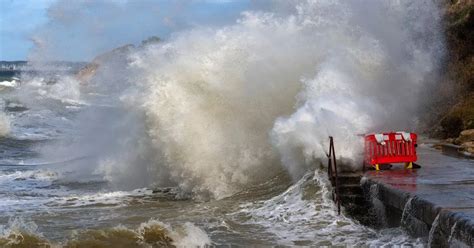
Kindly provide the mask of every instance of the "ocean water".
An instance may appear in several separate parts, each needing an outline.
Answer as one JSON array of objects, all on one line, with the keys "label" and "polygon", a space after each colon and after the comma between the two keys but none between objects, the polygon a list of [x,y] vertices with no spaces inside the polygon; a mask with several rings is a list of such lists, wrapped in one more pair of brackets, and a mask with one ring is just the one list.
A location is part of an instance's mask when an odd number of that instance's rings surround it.
[{"label": "ocean water", "polygon": [[[4,136],[0,138],[1,153],[0,172],[0,246],[5,247],[169,247],[226,246],[230,245],[262,247],[279,245],[286,246],[338,246],[371,247],[386,246],[423,247],[427,240],[410,238],[399,228],[376,230],[366,227],[343,215],[338,216],[329,194],[329,185],[323,168],[308,171],[296,182],[283,167],[260,182],[246,186],[229,196],[218,198],[209,198],[209,194],[193,193],[179,186],[161,186],[157,183],[138,187],[125,187],[117,184],[116,179],[108,179],[102,170],[90,171],[81,167],[97,166],[97,152],[86,155],[78,153],[69,158],[48,157],[52,147],[61,155],[66,154],[58,145],[67,147],[63,140],[75,143],[83,133],[74,128],[76,123],[91,106],[76,99],[60,98],[54,93],[49,95],[41,91],[27,94],[33,94],[37,103],[45,104],[48,108],[41,106],[31,107],[23,103],[17,91],[31,91],[30,86],[23,88],[26,83],[34,84],[34,91],[40,89],[50,93],[54,85],[43,84],[44,79],[35,77],[32,81],[23,82],[15,79],[2,83],[5,87],[1,92],[4,102],[3,124],[5,128]],[[112,111],[109,106],[100,105],[94,114]],[[69,92],[66,96],[75,96]]]},{"label": "ocean water", "polygon": [[410,238],[399,228],[376,230],[366,227],[343,215],[338,215],[328,192],[328,184],[324,172],[319,171],[306,173],[298,182],[293,183],[288,174],[283,171],[266,181],[248,188],[229,197],[217,200],[203,201],[184,196],[179,188],[158,188],[152,187],[129,190],[117,190],[105,180],[65,180],[55,168],[65,166],[69,161],[52,164],[44,164],[35,162],[27,163],[24,158],[35,158],[34,146],[41,145],[42,141],[32,142],[25,142],[21,140],[2,140],[2,144],[9,142],[18,145],[14,150],[21,153],[19,162],[12,156],[8,163],[0,166],[0,196],[2,200],[0,206],[2,214],[0,218],[0,245],[7,247],[164,247],[226,246],[230,245],[262,247],[279,245],[286,246],[336,246],[369,247],[389,246],[402,247],[423,247],[427,240]]},{"label": "ocean water", "polygon": [[439,26],[442,19],[437,6],[430,1],[308,1],[289,1],[284,10],[276,9],[243,12],[239,20],[224,27],[197,27],[177,33],[164,42],[143,46],[127,47],[96,60],[97,70],[74,72],[21,74],[18,79],[6,79],[0,83],[2,111],[0,115],[0,246],[130,247],[261,246],[273,246],[424,247],[427,240],[410,238],[400,228],[373,230],[343,215],[338,216],[331,201],[323,163],[329,135],[335,136],[337,157],[354,169],[360,159],[362,143],[359,134],[382,129],[413,129],[417,123],[418,94],[429,86],[426,79],[434,73],[443,54],[443,39]]},{"label": "ocean water", "polygon": [[[57,96],[51,85],[44,84],[45,79],[35,77],[32,81],[9,80],[2,82],[2,93],[4,108],[2,123],[0,178],[0,247],[182,247],[234,245],[241,246],[342,246],[365,247],[391,246],[423,247],[427,240],[410,238],[399,228],[376,230],[366,227],[343,215],[339,216],[330,198],[328,182],[323,167],[308,171],[296,181],[292,179],[291,174],[282,167],[260,182],[249,185],[230,195],[216,199],[206,194],[192,192],[178,185],[162,186],[157,183],[136,187],[118,185],[115,178],[108,178],[102,170],[89,171],[88,167],[97,165],[99,154],[91,152],[87,155],[79,152],[70,157],[50,156],[52,147],[60,155],[68,155],[71,148],[64,144],[64,140],[70,141],[75,149],[77,142],[82,143],[83,132],[74,128],[84,112],[94,108],[93,115],[113,112],[112,107],[107,105],[92,106],[75,98],[75,93],[65,93],[63,98]],[[24,92],[34,96],[37,106],[26,105],[22,100]]]}]

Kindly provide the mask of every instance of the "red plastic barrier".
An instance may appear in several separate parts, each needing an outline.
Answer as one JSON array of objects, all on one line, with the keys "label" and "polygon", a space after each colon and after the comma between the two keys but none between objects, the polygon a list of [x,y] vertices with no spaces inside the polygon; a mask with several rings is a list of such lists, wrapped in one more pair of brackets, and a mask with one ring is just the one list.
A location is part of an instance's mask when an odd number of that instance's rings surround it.
[{"label": "red plastic barrier", "polygon": [[399,163],[411,163],[417,161],[416,149],[417,135],[414,133],[409,133],[409,138],[400,132],[389,132],[391,133],[373,134],[365,135],[365,164],[375,166],[378,170],[378,165],[382,164]]}]

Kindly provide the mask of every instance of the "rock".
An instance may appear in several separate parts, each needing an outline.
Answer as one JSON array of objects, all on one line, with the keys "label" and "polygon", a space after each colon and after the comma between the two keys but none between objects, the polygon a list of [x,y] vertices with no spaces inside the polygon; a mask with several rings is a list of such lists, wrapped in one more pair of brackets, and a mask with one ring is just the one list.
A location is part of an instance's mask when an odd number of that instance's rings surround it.
[{"label": "rock", "polygon": [[459,136],[456,140],[457,143],[462,144],[466,142],[473,141],[474,141],[474,129],[469,129],[461,132]]},{"label": "rock", "polygon": [[443,144],[441,143],[437,143],[432,146],[432,147],[439,150],[442,150]]},{"label": "rock", "polygon": [[89,63],[76,74],[77,79],[82,83],[89,81],[95,74],[99,66],[98,64],[93,63]]},{"label": "rock", "polygon": [[109,51],[95,57],[92,62],[88,64],[76,73],[76,77],[82,84],[86,83],[94,77],[101,66],[106,63],[115,63],[126,60],[129,53],[135,48],[134,45],[129,44],[122,46]]},{"label": "rock", "polygon": [[466,151],[470,153],[474,154],[474,141],[470,141],[462,143],[461,148],[464,151]]},{"label": "rock", "polygon": [[443,132],[443,133],[446,138],[457,137],[459,134],[463,129],[463,121],[459,116],[453,115],[446,115],[441,121],[441,125]]},{"label": "rock", "polygon": [[[83,84],[89,82],[97,73],[101,66],[105,64],[114,66],[118,63],[122,62],[127,61],[129,54],[137,48],[132,44],[128,44],[123,46],[118,47],[111,50],[103,53],[97,56],[89,63],[76,73],[76,78]],[[142,41],[140,47],[149,46],[147,45],[158,44],[163,40],[156,36],[152,36]]]}]

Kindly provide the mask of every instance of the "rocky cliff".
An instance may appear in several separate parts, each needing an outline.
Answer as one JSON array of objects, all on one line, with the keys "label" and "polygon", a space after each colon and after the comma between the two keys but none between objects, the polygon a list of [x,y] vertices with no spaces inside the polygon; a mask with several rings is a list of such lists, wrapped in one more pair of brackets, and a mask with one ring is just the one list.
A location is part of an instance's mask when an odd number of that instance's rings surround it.
[{"label": "rocky cliff", "polygon": [[442,67],[441,79],[437,85],[436,94],[436,98],[431,105],[428,112],[430,116],[426,121],[428,133],[435,137],[444,138],[449,138],[458,137],[462,130],[474,128],[474,0],[448,0],[441,3],[445,11],[445,20],[444,24],[447,49],[447,55],[446,60]]}]

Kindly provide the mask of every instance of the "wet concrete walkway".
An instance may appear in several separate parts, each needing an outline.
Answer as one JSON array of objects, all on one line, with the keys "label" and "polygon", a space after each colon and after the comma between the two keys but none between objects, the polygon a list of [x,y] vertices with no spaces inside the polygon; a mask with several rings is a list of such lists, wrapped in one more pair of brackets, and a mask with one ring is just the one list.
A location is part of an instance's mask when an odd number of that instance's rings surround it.
[{"label": "wet concrete walkway", "polygon": [[402,166],[383,171],[370,171],[365,173],[361,181],[364,191],[378,211],[377,215],[384,220],[384,225],[389,226],[402,225],[411,235],[422,237],[429,237],[429,245],[433,247],[459,246],[474,247],[474,160],[465,158],[448,156],[428,146],[420,145],[417,152],[419,157],[418,163],[423,167],[417,170],[404,170]]}]

